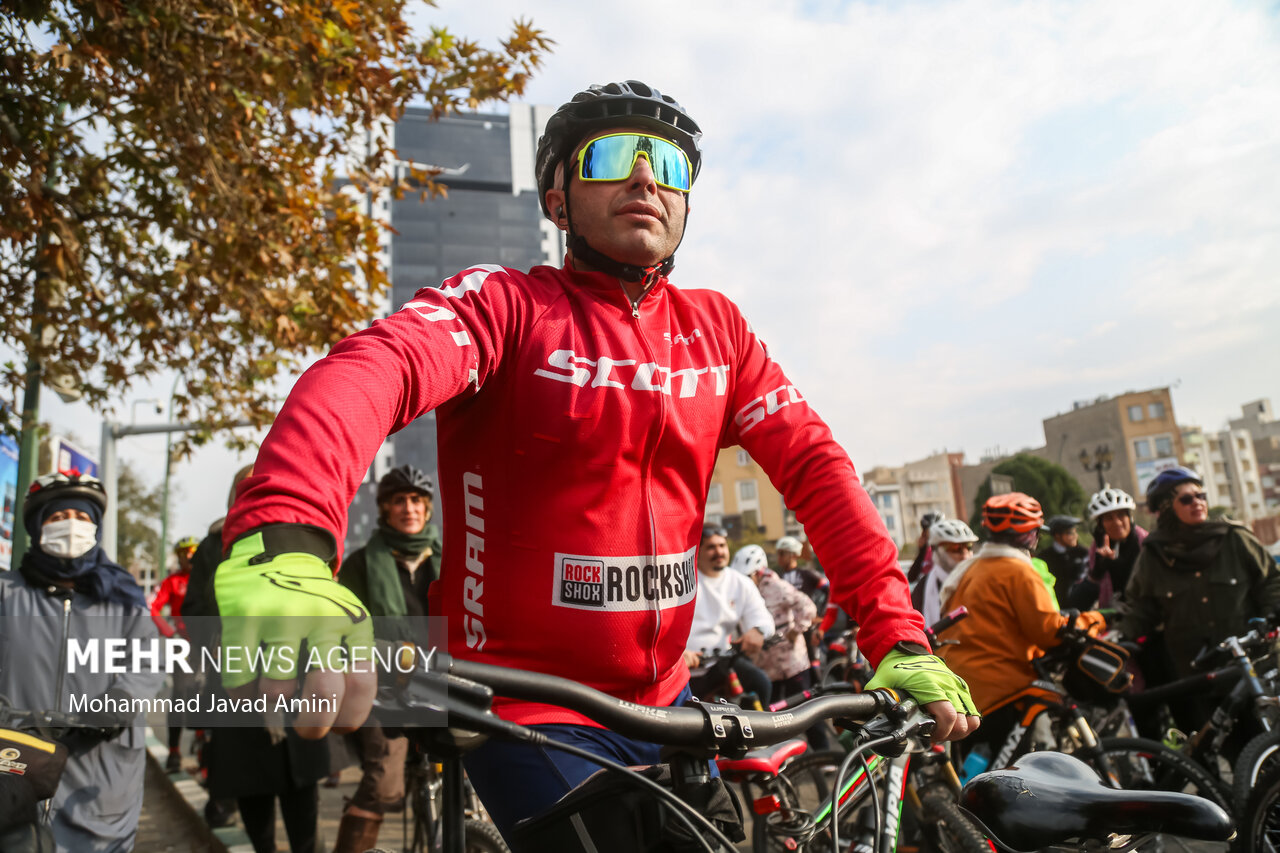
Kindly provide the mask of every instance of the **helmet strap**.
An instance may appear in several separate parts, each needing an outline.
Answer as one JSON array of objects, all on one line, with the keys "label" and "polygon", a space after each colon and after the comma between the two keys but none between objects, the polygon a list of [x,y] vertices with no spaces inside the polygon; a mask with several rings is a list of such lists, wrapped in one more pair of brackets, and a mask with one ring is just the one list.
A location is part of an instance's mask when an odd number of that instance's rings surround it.
[{"label": "helmet strap", "polygon": [[[674,267],[674,252],[656,265],[648,267],[625,263],[606,255],[588,244],[585,238],[574,230],[570,201],[569,185],[573,178],[570,159],[566,157],[563,163],[564,185],[564,214],[567,226],[567,245],[574,258],[590,266],[594,269],[625,281],[642,282],[649,288],[660,277],[667,276]],[[684,209],[685,223],[687,227],[688,204],[687,199]],[[681,243],[684,232],[682,228]]]}]

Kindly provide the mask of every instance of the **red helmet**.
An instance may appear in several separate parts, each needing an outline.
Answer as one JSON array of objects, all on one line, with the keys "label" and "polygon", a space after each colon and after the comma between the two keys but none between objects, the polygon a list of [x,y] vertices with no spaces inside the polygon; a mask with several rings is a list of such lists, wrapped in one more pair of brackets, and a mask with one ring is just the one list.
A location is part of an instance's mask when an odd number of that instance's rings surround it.
[{"label": "red helmet", "polygon": [[1018,533],[1037,531],[1042,527],[1043,513],[1040,502],[1020,491],[993,496],[984,504],[982,514],[984,527],[993,532],[1001,532],[1010,531]]}]

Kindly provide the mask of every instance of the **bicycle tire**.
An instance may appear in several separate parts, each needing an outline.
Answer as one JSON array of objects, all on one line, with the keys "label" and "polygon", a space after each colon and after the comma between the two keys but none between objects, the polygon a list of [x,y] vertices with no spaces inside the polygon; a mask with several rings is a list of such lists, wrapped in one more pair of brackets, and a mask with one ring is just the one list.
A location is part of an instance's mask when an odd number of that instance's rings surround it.
[{"label": "bicycle tire", "polygon": [[1252,792],[1264,772],[1270,768],[1280,766],[1280,730],[1273,730],[1258,735],[1251,739],[1241,751],[1233,768],[1233,802],[1239,809],[1238,813],[1242,814]]},{"label": "bicycle tire", "polygon": [[[814,816],[825,808],[832,793],[835,775],[847,754],[842,749],[805,752],[792,760],[778,776],[786,786],[791,799],[789,804]],[[853,839],[858,831],[861,810],[870,806],[870,800],[861,793],[841,807],[839,815],[841,840],[846,844]],[[774,853],[785,848],[771,841],[767,834],[766,821],[768,816],[756,816],[753,827],[753,850],[757,853]],[[831,837],[829,829],[817,833],[799,849],[829,850]],[[861,766],[855,763],[852,773],[858,773]]]},{"label": "bicycle tire", "polygon": [[464,841],[466,853],[510,853],[509,848],[495,825],[489,822],[475,818],[467,818],[464,823]]},{"label": "bicycle tire", "polygon": [[[1102,738],[1099,742],[1100,748],[1110,760],[1118,776],[1121,787],[1134,790],[1161,790],[1188,793],[1210,799],[1229,813],[1233,812],[1229,791],[1204,767],[1187,756],[1157,741],[1141,738]],[[1099,769],[1087,754],[1076,754],[1082,759]]]},{"label": "bicycle tire", "polygon": [[922,813],[925,821],[921,829],[924,836],[938,853],[991,853],[992,849],[983,832],[966,817],[949,791],[943,790],[933,790],[925,793],[921,799]]},{"label": "bicycle tire", "polygon": [[1250,794],[1237,823],[1238,833],[1231,853],[1277,853],[1280,849],[1280,764],[1276,764],[1263,772]]},{"label": "bicycle tire", "polygon": [[[751,847],[753,853],[774,853],[787,849],[785,842],[776,842],[769,832],[770,814],[763,815],[752,812]],[[772,790],[784,808],[793,809],[801,808],[799,794],[785,775],[785,767],[783,772],[773,779]],[[749,783],[743,786],[747,809],[751,808],[754,799],[751,794],[751,788],[759,788],[763,794],[771,789],[759,783]]]}]

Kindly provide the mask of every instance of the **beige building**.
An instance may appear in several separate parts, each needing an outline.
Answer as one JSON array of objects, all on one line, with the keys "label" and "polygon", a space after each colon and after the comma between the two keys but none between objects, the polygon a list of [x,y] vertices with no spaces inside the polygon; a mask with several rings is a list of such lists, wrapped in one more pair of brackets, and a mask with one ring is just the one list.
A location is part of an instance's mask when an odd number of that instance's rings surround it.
[{"label": "beige building", "polygon": [[705,519],[708,524],[719,524],[724,526],[732,539],[740,540],[746,536],[762,535],[769,539],[775,539],[789,533],[794,534],[800,530],[793,513],[786,510],[781,494],[776,490],[761,467],[740,446],[720,450],[708,492]]},{"label": "beige building", "polygon": [[1090,494],[1098,489],[1100,479],[1137,497],[1143,495],[1150,480],[1161,470],[1181,463],[1184,453],[1182,433],[1176,422],[1169,388],[1158,388],[1078,403],[1068,412],[1044,419],[1045,458],[1066,468]]},{"label": "beige building", "polygon": [[1268,474],[1259,464],[1255,450],[1253,437],[1248,429],[1236,428],[1210,433],[1193,426],[1183,429],[1187,465],[1201,475],[1210,506],[1228,506],[1230,516],[1246,523],[1266,516],[1269,512],[1265,502],[1264,477]]},{"label": "beige building", "polygon": [[904,465],[901,480],[905,535],[914,540],[920,533],[920,519],[929,512],[941,513],[946,518],[965,518],[963,507],[964,503],[960,472],[964,462],[964,453],[948,453],[944,451]]},{"label": "beige building", "polygon": [[863,485],[879,515],[895,544],[900,549],[907,543],[907,536],[901,495],[902,491],[901,481],[904,471],[903,467],[892,468],[883,466],[879,466],[864,473],[862,480]]},{"label": "beige building", "polygon": [[1264,398],[1241,405],[1242,417],[1230,420],[1229,424],[1230,430],[1248,430],[1253,442],[1253,449],[1259,471],[1263,506],[1268,514],[1280,513],[1280,421],[1275,419],[1270,400]]}]

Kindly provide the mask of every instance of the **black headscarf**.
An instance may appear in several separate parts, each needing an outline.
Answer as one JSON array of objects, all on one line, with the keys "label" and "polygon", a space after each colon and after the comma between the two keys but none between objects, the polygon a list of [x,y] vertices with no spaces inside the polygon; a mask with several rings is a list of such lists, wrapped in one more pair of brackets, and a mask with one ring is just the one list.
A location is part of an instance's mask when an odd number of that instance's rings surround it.
[{"label": "black headscarf", "polygon": [[1188,525],[1179,521],[1170,505],[1162,511],[1157,519],[1157,529],[1146,538],[1142,546],[1151,548],[1161,564],[1173,570],[1186,572],[1202,570],[1214,562],[1228,534],[1235,525],[1227,521],[1207,521],[1194,525]]},{"label": "black headscarf", "polygon": [[[45,587],[61,584],[70,579],[75,590],[101,602],[111,601],[133,606],[146,607],[145,596],[135,580],[124,568],[109,559],[101,547],[102,528],[102,509],[95,503],[83,498],[68,497],[52,500],[24,520],[30,543],[19,568],[20,573],[32,586]],[[55,557],[44,552],[40,545],[41,533],[44,522],[51,514],[66,509],[76,509],[88,513],[97,527],[95,546],[83,555],[69,559]]]}]

